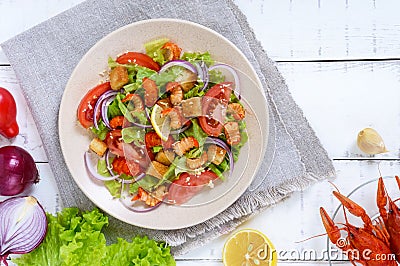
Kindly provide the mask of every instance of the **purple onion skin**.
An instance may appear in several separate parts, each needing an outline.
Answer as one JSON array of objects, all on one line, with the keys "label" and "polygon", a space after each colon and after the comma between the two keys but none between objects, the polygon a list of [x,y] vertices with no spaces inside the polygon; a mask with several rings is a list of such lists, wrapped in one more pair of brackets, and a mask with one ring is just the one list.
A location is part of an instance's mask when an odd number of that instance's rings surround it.
[{"label": "purple onion skin", "polygon": [[[2,261],[6,266],[8,265],[6,259],[10,254],[26,254],[37,248],[43,241],[46,235],[48,227],[47,226],[47,220],[46,213],[41,205],[37,200],[37,199],[31,196],[20,196],[6,199],[6,200],[0,203],[0,219],[3,223],[3,227],[1,227],[0,232],[3,236],[6,235],[7,231],[12,224],[19,225],[14,237],[19,237],[19,241],[15,241],[12,237],[10,239],[4,238],[0,239],[0,265]],[[23,213],[15,213],[19,207],[25,207],[22,205],[27,205],[35,208],[34,212],[26,212],[31,214],[28,217]],[[10,219],[15,218],[16,214],[21,221],[21,223]],[[10,244],[8,248],[4,250],[1,247],[6,243]],[[29,220],[28,222],[24,222],[25,218]],[[22,240],[26,244],[21,244]],[[12,245],[9,241],[14,242]]]},{"label": "purple onion skin", "polygon": [[39,174],[37,168],[33,159],[31,155],[25,150],[19,147],[15,146],[5,146],[0,148],[0,195],[5,196],[13,196],[21,193],[32,186],[32,184],[39,182]]}]

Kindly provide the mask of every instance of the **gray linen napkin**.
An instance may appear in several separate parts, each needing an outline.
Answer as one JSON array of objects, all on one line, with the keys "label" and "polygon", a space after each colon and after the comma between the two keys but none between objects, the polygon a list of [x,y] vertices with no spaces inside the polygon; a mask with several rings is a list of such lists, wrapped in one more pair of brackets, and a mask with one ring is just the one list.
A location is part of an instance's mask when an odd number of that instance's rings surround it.
[{"label": "gray linen napkin", "polygon": [[260,186],[248,190],[233,204],[220,214],[200,224],[187,228],[170,231],[151,230],[123,224],[110,216],[110,224],[105,233],[109,240],[114,241],[119,235],[127,238],[136,234],[145,234],[157,240],[163,240],[170,244],[175,254],[181,254],[194,247],[202,245],[220,235],[231,231],[248,218],[287,196],[292,192],[306,187],[313,182],[335,175],[331,161],[298,107],[293,100],[282,77],[273,63],[267,56],[256,39],[244,16],[231,0],[214,1],[210,0],[147,0],[143,1],[105,0],[89,0],[5,42],[2,46],[20,82],[42,138],[54,175],[59,186],[63,206],[77,206],[83,209],[93,208],[93,204],[86,198],[73,181],[63,159],[57,134],[57,121],[59,106],[65,85],[72,71],[81,58],[96,42],[109,33],[122,26],[140,20],[163,17],[185,19],[204,25],[222,34],[234,43],[248,58],[258,73],[266,93],[275,127],[275,140],[275,155],[271,164],[271,152],[267,152],[263,165],[257,174],[257,180],[264,180]]}]

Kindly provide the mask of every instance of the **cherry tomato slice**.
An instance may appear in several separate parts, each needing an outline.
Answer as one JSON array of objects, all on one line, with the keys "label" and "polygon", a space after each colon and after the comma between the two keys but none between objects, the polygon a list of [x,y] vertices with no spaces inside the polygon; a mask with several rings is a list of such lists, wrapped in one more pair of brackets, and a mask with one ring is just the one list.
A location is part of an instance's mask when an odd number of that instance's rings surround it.
[{"label": "cherry tomato slice", "polygon": [[208,184],[209,182],[218,178],[218,177],[213,171],[207,170],[198,176],[196,175],[192,175],[188,173],[182,173],[177,180],[173,181],[169,188],[168,195],[168,200],[176,204],[182,204],[190,200],[194,196],[202,189],[204,185]]},{"label": "cherry tomato slice", "polygon": [[[87,93],[82,99],[78,107],[77,112],[77,116],[80,123],[84,128],[88,128],[92,126],[93,126],[94,107],[99,97],[104,93],[109,90],[111,90],[110,82],[106,82],[99,85],[98,85],[87,92]],[[97,120],[100,114],[96,114],[96,115]]]},{"label": "cherry tomato slice", "polygon": [[[203,106],[202,109],[203,114],[209,114],[211,106],[210,108],[211,103],[210,98],[214,98],[220,100],[224,105],[228,105],[232,91],[232,82],[224,82],[215,85],[208,90],[203,98],[202,103]],[[223,128],[223,124],[216,120],[212,118],[206,116],[202,116],[198,118],[200,126],[201,126],[204,132],[211,136],[218,137],[221,133]]]},{"label": "cherry tomato slice", "polygon": [[153,70],[158,72],[160,70],[160,66],[149,56],[145,54],[136,52],[128,52],[116,58],[116,62],[120,64],[136,64],[140,66],[146,67]]}]

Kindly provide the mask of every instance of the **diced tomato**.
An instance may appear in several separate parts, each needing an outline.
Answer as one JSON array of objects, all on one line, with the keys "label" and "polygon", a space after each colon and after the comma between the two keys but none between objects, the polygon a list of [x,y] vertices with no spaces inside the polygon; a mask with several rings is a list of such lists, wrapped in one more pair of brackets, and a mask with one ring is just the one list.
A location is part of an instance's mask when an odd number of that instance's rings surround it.
[{"label": "diced tomato", "polygon": [[122,116],[116,116],[111,119],[109,123],[111,128],[114,129],[118,128],[122,128],[124,124],[124,118],[125,120],[124,116],[120,115]]},{"label": "diced tomato", "polygon": [[112,163],[113,171],[117,173],[118,174],[124,174],[132,176],[136,176],[139,173],[140,169],[139,164],[134,162],[128,161],[123,157],[115,157]]},{"label": "diced tomato", "polygon": [[[84,128],[88,128],[92,126],[93,126],[94,109],[95,105],[96,104],[99,97],[104,93],[109,90],[111,90],[110,82],[105,82],[95,87],[88,91],[86,95],[83,97],[78,107],[77,112],[77,116],[80,123]],[[100,114],[98,114],[100,113],[96,114],[96,119],[98,119]]]},{"label": "diced tomato", "polygon": [[155,131],[150,131],[152,132],[147,132],[145,135],[145,141],[146,147],[151,148],[156,146],[160,146],[162,142],[161,139]]},{"label": "diced tomato", "polygon": [[219,177],[213,172],[209,170],[207,170],[199,175],[194,175],[187,173],[182,173],[177,180],[173,181],[169,188],[168,195],[168,200],[174,203],[179,205],[184,203],[188,201],[200,191],[203,187],[205,185]]},{"label": "diced tomato", "polygon": [[210,98],[214,98],[219,100],[223,104],[227,106],[229,102],[230,97],[232,90],[232,82],[224,82],[215,85],[208,90],[202,100],[202,106],[203,104],[202,111],[204,116],[202,116],[198,118],[200,126],[201,126],[205,133],[211,136],[218,137],[221,133],[223,128],[223,124],[216,120],[211,118],[204,115],[210,113],[210,105],[211,103]]},{"label": "diced tomato", "polygon": [[149,56],[143,53],[135,52],[128,52],[116,58],[116,62],[120,64],[136,64],[140,66],[146,67],[153,70],[158,72],[160,70],[160,66]]}]

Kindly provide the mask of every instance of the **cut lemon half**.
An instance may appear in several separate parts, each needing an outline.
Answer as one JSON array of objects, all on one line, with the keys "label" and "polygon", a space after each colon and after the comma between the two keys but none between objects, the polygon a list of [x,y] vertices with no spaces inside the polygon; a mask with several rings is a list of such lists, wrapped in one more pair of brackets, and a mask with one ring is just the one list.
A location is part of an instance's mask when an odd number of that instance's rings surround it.
[{"label": "cut lemon half", "polygon": [[269,239],[261,232],[253,229],[245,229],[238,231],[231,236],[229,238],[226,242],[223,249],[223,262],[225,266],[268,266],[277,265],[277,256],[276,251],[273,245]]},{"label": "cut lemon half", "polygon": [[157,134],[163,141],[167,141],[169,136],[170,131],[169,122],[169,117],[162,114],[162,112],[163,108],[156,104],[153,108],[150,118],[151,123],[154,129]]}]

